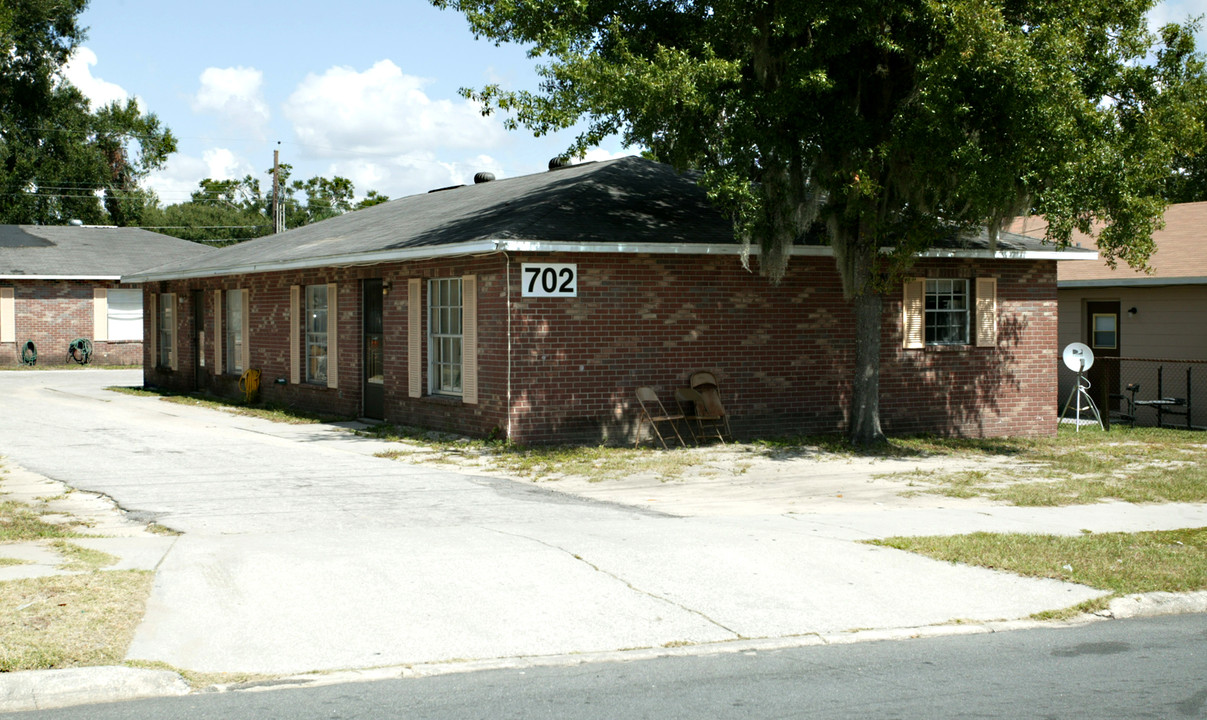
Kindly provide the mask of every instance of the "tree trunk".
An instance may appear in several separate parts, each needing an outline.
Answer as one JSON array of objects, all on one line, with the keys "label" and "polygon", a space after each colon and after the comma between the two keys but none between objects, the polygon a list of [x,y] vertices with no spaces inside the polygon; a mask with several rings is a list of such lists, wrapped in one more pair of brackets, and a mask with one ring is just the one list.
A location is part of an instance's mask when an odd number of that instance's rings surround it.
[{"label": "tree trunk", "polygon": [[852,386],[852,399],[849,424],[849,438],[854,445],[865,447],[883,442],[885,437],[880,424],[879,393],[881,334],[883,318],[883,298],[872,279],[874,258],[869,258],[867,253],[857,253],[851,258],[852,302],[855,314],[855,365]]},{"label": "tree trunk", "polygon": [[866,447],[885,441],[885,437],[880,424],[879,400],[880,352],[883,301],[881,295],[869,290],[854,299],[855,321],[855,370],[853,378],[850,423],[850,439],[853,444]]}]

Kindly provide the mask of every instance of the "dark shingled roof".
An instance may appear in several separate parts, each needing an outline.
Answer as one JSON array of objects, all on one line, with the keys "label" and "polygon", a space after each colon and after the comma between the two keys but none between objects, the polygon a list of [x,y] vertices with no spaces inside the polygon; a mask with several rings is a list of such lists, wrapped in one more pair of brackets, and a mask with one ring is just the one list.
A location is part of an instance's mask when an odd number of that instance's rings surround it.
[{"label": "dark shingled roof", "polygon": [[0,225],[0,277],[35,276],[52,276],[74,278],[118,277],[127,274],[212,253],[214,248],[136,228],[77,226]]},{"label": "dark shingled roof", "polygon": [[[444,255],[463,249],[471,253],[530,241],[567,250],[587,246],[594,251],[655,251],[664,246],[668,252],[716,252],[719,246],[739,250],[732,222],[712,207],[692,176],[679,174],[672,167],[633,156],[609,161],[587,163],[536,174],[447,189],[401,198],[303,227],[222,248],[212,254],[134,275],[130,280],[139,281],[378,262]],[[1052,250],[1032,238],[1012,236],[1002,241],[1031,250]]]},{"label": "dark shingled roof", "polygon": [[710,206],[703,191],[691,179],[680,175],[668,166],[633,157],[604,162],[583,164],[541,173],[440,190],[401,198],[306,226],[222,248],[212,256],[163,268],[186,276],[229,269],[238,272],[256,266],[312,261],[309,266],[321,266],[324,260],[393,251],[432,249],[478,241],[521,240],[562,243],[646,243],[669,244],[696,243],[735,243],[731,223]]}]

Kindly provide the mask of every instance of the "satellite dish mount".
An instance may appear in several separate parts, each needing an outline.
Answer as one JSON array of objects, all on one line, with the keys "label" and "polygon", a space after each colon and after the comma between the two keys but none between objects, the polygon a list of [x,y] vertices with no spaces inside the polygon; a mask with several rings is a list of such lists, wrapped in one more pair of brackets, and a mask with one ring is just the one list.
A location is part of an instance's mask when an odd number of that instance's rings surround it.
[{"label": "satellite dish mount", "polygon": [[1083,375],[1094,363],[1094,353],[1086,344],[1075,342],[1068,345],[1062,353],[1063,363],[1070,369],[1078,373],[1075,384],[1061,414],[1061,422],[1068,417],[1070,408],[1074,408],[1075,416],[1074,420],[1076,431],[1079,432],[1081,425],[1081,413],[1087,410],[1087,419],[1091,413],[1101,429],[1105,430],[1100,413],[1089,392],[1091,381]]}]

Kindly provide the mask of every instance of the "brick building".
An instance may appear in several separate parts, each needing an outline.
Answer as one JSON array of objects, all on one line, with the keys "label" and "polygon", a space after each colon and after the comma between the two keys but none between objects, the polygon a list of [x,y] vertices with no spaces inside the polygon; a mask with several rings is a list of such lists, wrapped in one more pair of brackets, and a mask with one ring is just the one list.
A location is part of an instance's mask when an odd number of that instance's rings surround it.
[{"label": "brick building", "polygon": [[[631,440],[636,427],[634,387],[651,384],[669,401],[693,370],[715,372],[736,434],[839,432],[846,424],[853,360],[853,320],[828,246],[799,246],[779,286],[743,268],[731,223],[713,210],[696,184],[666,167],[638,158],[626,158],[407,197],[124,279],[144,285],[148,310],[145,379],[149,385],[233,394],[245,369],[261,370],[263,399],[297,407],[483,435],[504,434],[521,443]],[[992,252],[984,240],[964,240],[919,259],[914,277],[885,306],[882,367],[882,420],[889,433],[926,431],[983,436],[1052,434],[1056,426],[1056,260],[1094,258],[1092,251],[1057,252],[1032,239],[1006,235]]]},{"label": "brick building", "polygon": [[135,228],[68,226],[28,226],[4,225],[0,227],[0,365],[16,365],[31,357],[30,349],[36,351],[38,364],[62,364],[68,361],[68,348],[76,338],[91,341],[94,362],[123,365],[140,365],[143,358],[142,288],[120,283],[121,275],[210,252],[209,247]]}]

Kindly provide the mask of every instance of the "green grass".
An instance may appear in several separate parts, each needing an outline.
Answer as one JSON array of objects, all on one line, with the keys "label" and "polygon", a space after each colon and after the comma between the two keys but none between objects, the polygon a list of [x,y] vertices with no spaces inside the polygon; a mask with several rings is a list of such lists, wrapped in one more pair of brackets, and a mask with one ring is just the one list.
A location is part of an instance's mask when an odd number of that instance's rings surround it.
[{"label": "green grass", "polygon": [[198,393],[180,393],[162,390],[133,387],[112,386],[105,389],[133,396],[156,397],[166,402],[230,412],[240,415],[259,418],[275,422],[290,424],[312,424],[345,420],[349,418],[329,414],[311,413],[269,403],[249,403],[239,400]]},{"label": "green grass", "polygon": [[982,469],[947,472],[915,472],[904,474],[915,485],[927,486],[923,492],[963,498],[980,497],[1021,506],[1051,506],[1095,503],[1107,499],[1134,503],[1207,502],[1207,464],[1200,460],[1207,456],[1207,434],[1169,429],[1115,427],[1109,434],[1097,430],[1078,432],[1062,426],[1057,437],[1008,443],[1016,446],[1009,463],[995,463]]},{"label": "green grass", "polygon": [[60,567],[65,570],[80,571],[96,570],[117,563],[119,558],[110,554],[87,548],[62,540],[56,540],[50,543],[51,547],[62,556],[64,560]]},{"label": "green grass", "polygon": [[[1082,612],[1105,606],[1112,597],[1157,591],[1184,592],[1207,590],[1207,528],[1131,533],[1084,533],[1079,536],[983,533],[952,536],[894,537],[867,542],[925,555],[940,560],[1001,570],[1028,577],[1047,578],[1086,585],[1112,593],[1108,597],[1071,608],[1069,612]],[[1043,618],[1062,617],[1069,613],[1046,613]]]},{"label": "green grass", "polygon": [[81,537],[73,528],[84,524],[77,521],[62,523],[49,523],[42,519],[43,511],[21,503],[0,500],[0,543],[47,539]]}]

